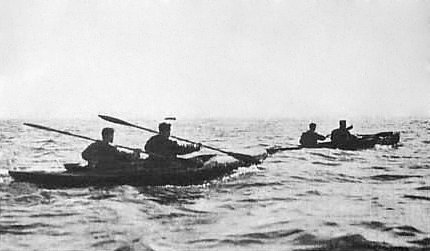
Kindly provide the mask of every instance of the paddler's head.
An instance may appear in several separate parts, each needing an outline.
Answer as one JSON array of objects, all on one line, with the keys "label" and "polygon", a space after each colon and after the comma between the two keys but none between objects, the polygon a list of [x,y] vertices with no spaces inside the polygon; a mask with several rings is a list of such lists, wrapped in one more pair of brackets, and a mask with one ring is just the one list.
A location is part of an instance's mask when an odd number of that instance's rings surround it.
[{"label": "paddler's head", "polygon": [[110,143],[114,142],[113,141],[114,135],[114,129],[112,128],[103,128],[102,133],[102,138],[103,142]]},{"label": "paddler's head", "polygon": [[159,129],[159,134],[167,138],[171,137],[170,136],[171,128],[171,124],[165,122],[161,122],[163,123],[160,123],[158,127]]},{"label": "paddler's head", "polygon": [[311,131],[315,131],[316,129],[316,124],[315,123],[311,123],[309,124],[309,128]]},{"label": "paddler's head", "polygon": [[340,120],[339,123],[339,127],[342,129],[346,129],[346,120]]}]

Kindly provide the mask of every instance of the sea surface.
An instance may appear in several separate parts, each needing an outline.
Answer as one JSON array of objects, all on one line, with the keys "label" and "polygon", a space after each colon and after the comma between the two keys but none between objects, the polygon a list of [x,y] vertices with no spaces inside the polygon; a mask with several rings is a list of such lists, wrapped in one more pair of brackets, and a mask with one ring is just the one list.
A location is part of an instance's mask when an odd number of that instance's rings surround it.
[{"label": "sea surface", "polygon": [[[46,189],[30,184],[13,182],[7,170],[33,170],[62,171],[64,163],[81,162],[80,153],[90,142],[81,139],[24,126],[23,122],[34,123],[99,139],[100,129],[107,126],[116,128],[115,143],[132,147],[142,147],[151,134],[137,129],[112,124],[99,120],[0,120],[0,250],[110,250],[114,251],[149,250],[417,250],[430,250],[430,118],[403,118],[399,119],[357,119],[350,121],[354,126],[353,133],[373,133],[385,131],[401,131],[400,147],[379,146],[373,149],[360,151],[347,151],[328,149],[306,149],[282,152],[269,156],[259,167],[240,168],[233,174],[202,185],[181,187],[173,186],[138,187],[127,186],[62,189]],[[226,119],[222,120],[183,120],[178,119],[173,125],[172,134],[231,151],[249,154],[263,153],[270,146],[294,146],[310,121],[289,119],[255,120]],[[336,120],[316,119],[318,133],[326,134],[338,126]],[[158,121],[134,120],[130,122],[155,129]],[[202,153],[214,153],[203,149]]]}]

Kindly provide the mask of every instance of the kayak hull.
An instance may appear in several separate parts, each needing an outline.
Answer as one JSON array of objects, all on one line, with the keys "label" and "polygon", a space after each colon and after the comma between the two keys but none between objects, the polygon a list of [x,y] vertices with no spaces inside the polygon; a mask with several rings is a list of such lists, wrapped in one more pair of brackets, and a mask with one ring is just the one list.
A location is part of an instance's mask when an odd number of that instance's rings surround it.
[{"label": "kayak hull", "polygon": [[132,163],[119,165],[117,168],[100,168],[92,169],[81,167],[69,168],[69,171],[59,172],[33,171],[9,171],[10,176],[17,182],[28,182],[49,188],[72,187],[107,186],[125,185],[138,186],[152,186],[173,185],[182,186],[203,184],[217,178],[230,174],[239,167],[250,165],[238,160],[232,160],[224,162],[213,161],[209,159],[203,163],[183,159],[171,163],[143,160]]}]

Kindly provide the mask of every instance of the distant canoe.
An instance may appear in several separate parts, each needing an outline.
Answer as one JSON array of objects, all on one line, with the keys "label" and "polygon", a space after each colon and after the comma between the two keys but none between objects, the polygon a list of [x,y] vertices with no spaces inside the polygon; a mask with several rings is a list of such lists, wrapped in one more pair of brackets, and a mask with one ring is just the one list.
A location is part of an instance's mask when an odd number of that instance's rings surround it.
[{"label": "distant canoe", "polygon": [[273,154],[280,151],[284,151],[297,150],[305,148],[309,148],[313,149],[322,148],[336,149],[347,150],[358,150],[369,149],[375,147],[375,145],[389,145],[394,146],[398,144],[400,140],[400,132],[382,132],[380,133],[372,134],[358,135],[357,139],[352,141],[345,145],[339,146],[334,145],[332,142],[327,142],[319,143],[315,146],[310,147],[306,147],[301,145],[290,147],[274,147],[266,149],[268,154]]}]

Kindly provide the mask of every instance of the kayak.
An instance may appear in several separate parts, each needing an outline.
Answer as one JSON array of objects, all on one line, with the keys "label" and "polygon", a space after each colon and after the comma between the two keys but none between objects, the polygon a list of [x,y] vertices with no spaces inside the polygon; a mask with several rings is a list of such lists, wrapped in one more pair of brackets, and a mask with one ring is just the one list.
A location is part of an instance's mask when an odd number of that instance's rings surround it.
[{"label": "kayak", "polygon": [[[65,164],[66,171],[58,172],[36,171],[9,171],[10,176],[17,182],[28,182],[49,188],[72,187],[105,186],[120,185],[145,186],[179,185],[178,186],[203,184],[211,180],[230,174],[240,167],[247,167],[253,165],[230,157],[220,158],[212,153],[211,155],[202,155],[187,159],[177,159],[173,161],[162,161],[142,159],[136,161],[111,165],[104,167],[91,168],[77,164]],[[267,154],[253,156],[261,161],[267,157]]]},{"label": "kayak", "polygon": [[290,147],[274,147],[266,149],[268,154],[272,154],[281,151],[293,150],[297,150],[307,148],[317,149],[320,148],[336,149],[347,150],[360,150],[373,148],[377,145],[387,145],[394,146],[398,144],[400,139],[400,132],[382,132],[375,134],[366,134],[358,135],[357,139],[353,140],[346,145],[338,146],[335,145],[331,142],[325,142],[319,143],[314,146],[305,146],[301,145]]}]

